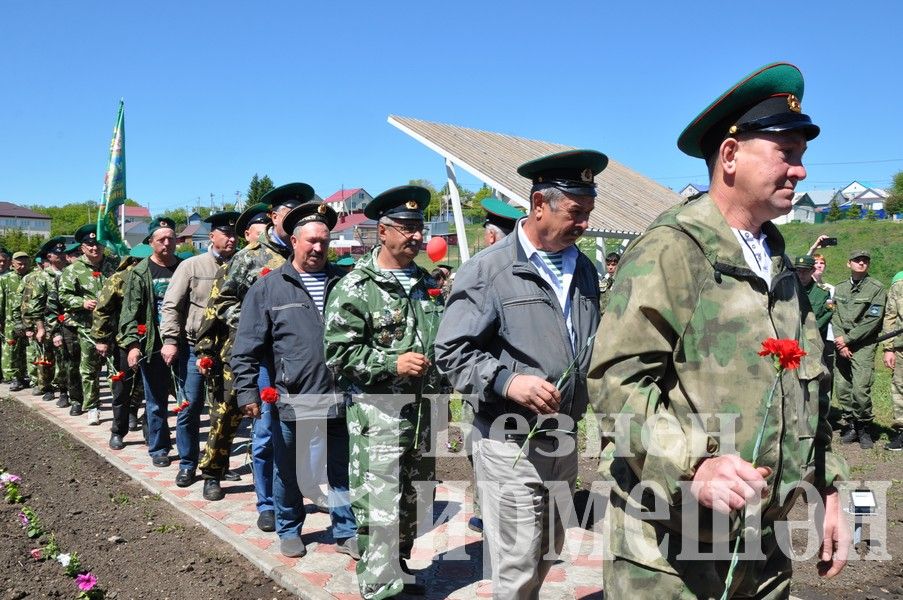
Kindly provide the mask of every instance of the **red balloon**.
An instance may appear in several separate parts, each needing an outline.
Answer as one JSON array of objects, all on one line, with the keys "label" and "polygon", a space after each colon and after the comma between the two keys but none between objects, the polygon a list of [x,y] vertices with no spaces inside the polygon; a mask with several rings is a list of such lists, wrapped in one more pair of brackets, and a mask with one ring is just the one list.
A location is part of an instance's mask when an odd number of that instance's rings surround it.
[{"label": "red balloon", "polygon": [[446,241],[443,237],[433,237],[427,244],[426,249],[427,255],[433,262],[437,262],[445,258],[448,247]]}]

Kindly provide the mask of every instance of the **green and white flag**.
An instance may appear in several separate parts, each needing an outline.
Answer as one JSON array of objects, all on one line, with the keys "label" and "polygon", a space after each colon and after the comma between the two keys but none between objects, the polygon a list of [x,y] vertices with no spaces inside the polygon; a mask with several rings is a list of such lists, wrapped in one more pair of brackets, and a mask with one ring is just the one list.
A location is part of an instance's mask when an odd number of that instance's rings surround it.
[{"label": "green and white flag", "polygon": [[103,201],[99,208],[97,234],[97,239],[115,252],[120,256],[127,256],[128,248],[122,239],[117,217],[120,206],[124,204],[126,197],[126,171],[124,117],[124,101],[121,100],[117,119],[114,127],[110,150],[109,161],[104,180]]}]

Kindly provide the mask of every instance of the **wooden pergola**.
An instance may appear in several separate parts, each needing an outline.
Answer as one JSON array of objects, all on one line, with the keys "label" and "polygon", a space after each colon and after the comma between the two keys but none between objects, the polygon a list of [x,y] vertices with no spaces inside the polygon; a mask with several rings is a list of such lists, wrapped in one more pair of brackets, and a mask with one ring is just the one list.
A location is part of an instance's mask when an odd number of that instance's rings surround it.
[{"label": "wooden pergola", "polygon": [[[494,190],[497,196],[510,203],[528,209],[531,183],[516,173],[517,166],[529,160],[545,155],[574,148],[566,145],[405,117],[390,115],[387,122],[438,154],[444,159],[456,228],[463,241],[460,245],[461,261],[468,260],[469,253],[455,171],[456,167],[463,169]],[[683,199],[678,194],[628,168],[609,157],[609,165],[595,178],[598,195],[595,209],[591,215],[588,234],[597,238],[596,262],[604,265],[604,239],[619,240],[625,243],[639,235],[660,213]]]}]

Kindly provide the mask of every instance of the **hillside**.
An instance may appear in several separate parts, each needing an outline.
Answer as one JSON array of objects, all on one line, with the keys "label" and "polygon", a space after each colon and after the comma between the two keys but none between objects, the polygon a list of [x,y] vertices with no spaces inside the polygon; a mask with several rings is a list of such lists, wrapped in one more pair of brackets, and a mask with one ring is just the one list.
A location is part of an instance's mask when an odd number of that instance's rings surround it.
[{"label": "hillside", "polygon": [[827,264],[825,279],[828,283],[835,284],[848,276],[847,260],[850,251],[863,248],[871,252],[870,274],[887,286],[894,274],[903,269],[903,223],[886,221],[840,221],[832,223],[825,223],[816,225],[793,223],[780,226],[780,231],[785,237],[788,255],[793,256],[805,253],[818,236],[824,234],[838,238],[838,245],[817,251],[825,256]]}]

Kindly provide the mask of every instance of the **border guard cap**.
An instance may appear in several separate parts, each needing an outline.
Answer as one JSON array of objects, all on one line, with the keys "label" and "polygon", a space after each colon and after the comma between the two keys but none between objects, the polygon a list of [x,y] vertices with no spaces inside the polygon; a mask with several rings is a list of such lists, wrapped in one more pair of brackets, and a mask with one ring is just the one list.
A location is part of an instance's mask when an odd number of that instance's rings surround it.
[{"label": "border guard cap", "polygon": [[520,210],[495,197],[490,197],[482,200],[481,205],[482,209],[486,212],[486,218],[483,225],[492,224],[502,230],[506,235],[512,232],[518,219],[524,216],[524,213]]},{"label": "border guard cap", "polygon": [[291,209],[314,199],[315,193],[314,189],[308,184],[299,182],[282,185],[268,192],[260,198],[260,202],[268,205],[272,211],[281,206],[287,207]]},{"label": "border guard cap", "polygon": [[57,236],[46,241],[40,248],[36,256],[45,256],[50,253],[53,253],[62,256],[65,252],[65,241],[63,237]]},{"label": "border guard cap", "polygon": [[749,132],[776,132],[801,130],[808,141],[817,137],[820,130],[802,110],[801,103],[804,91],[804,81],[801,73],[797,67],[788,63],[773,63],[762,67],[747,76],[726,91],[699,114],[680,134],[677,144],[681,151],[693,157],[706,158],[716,151],[725,138]]},{"label": "border guard cap", "polygon": [[97,222],[93,223],[89,223],[82,226],[77,229],[73,236],[76,242],[81,243],[86,243],[97,242],[96,232],[97,230]]},{"label": "border guard cap", "polygon": [[245,209],[235,221],[235,230],[238,235],[243,236],[247,230],[252,224],[261,223],[269,225],[271,221],[268,214],[269,207],[266,203],[259,202]]},{"label": "border guard cap", "polygon": [[815,261],[813,257],[809,255],[802,255],[796,257],[794,261],[794,267],[798,269],[815,269]]},{"label": "border guard cap", "polygon": [[423,187],[414,185],[405,185],[392,188],[381,193],[365,206],[364,213],[369,219],[377,220],[383,217],[388,217],[392,219],[424,221],[423,211],[430,202],[430,191]]},{"label": "border guard cap", "polygon": [[334,228],[337,222],[337,213],[329,206],[324,203],[316,202],[309,202],[293,208],[283,219],[283,227],[286,232],[293,233],[296,227],[310,222],[320,222],[326,225],[330,231]]},{"label": "border guard cap", "polygon": [[166,228],[171,229],[175,232],[175,223],[173,219],[166,217],[158,217],[153,219],[148,226],[148,233],[144,240],[144,244],[148,242],[157,230]]},{"label": "border guard cap", "polygon": [[240,215],[236,212],[232,211],[225,211],[212,214],[203,220],[211,226],[211,231],[219,229],[228,234],[236,231],[235,227],[236,221]]},{"label": "border guard cap", "polygon": [[531,179],[533,186],[531,192],[550,187],[554,187],[564,192],[575,195],[596,196],[594,177],[605,169],[608,163],[607,155],[594,150],[569,150],[552,154],[529,161],[518,167],[517,173],[526,178]]}]

